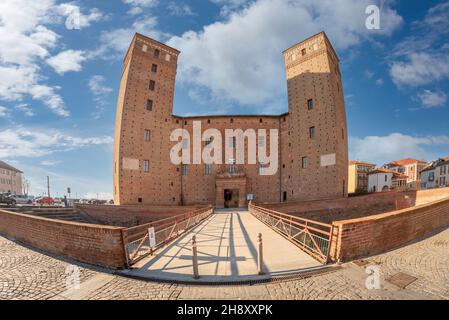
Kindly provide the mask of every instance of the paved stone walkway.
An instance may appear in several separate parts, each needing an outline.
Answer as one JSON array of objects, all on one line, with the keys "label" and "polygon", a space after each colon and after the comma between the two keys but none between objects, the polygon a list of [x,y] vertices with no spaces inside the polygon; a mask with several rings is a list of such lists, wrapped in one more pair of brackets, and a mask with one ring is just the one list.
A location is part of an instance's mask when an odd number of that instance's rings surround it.
[{"label": "paved stone walkway", "polygon": [[[31,249],[0,236],[0,299],[196,299],[359,299],[449,299],[449,228],[432,236],[392,251],[366,259],[370,265],[378,265],[381,277],[379,289],[368,290],[365,285],[368,276],[365,272],[365,268],[352,263],[344,264],[341,270],[304,279],[284,282],[249,286],[190,286],[135,280],[108,273],[103,270],[94,268],[81,264],[75,264],[79,268],[80,284],[79,289],[67,288],[66,284],[73,275],[73,266],[70,262],[59,259]],[[398,272],[404,272],[418,279],[403,290],[385,280]]]},{"label": "paved stone walkway", "polygon": [[[200,277],[197,282],[210,281],[239,281],[253,279],[270,278],[274,276],[286,275],[299,272],[306,269],[322,267],[320,263],[304,252],[300,250],[293,244],[261,222],[247,211],[228,211],[217,211],[207,219],[172,243],[158,252],[155,256],[150,256],[135,264],[133,269],[124,271],[125,274],[152,279],[192,281],[193,274],[191,240],[194,235],[196,236]],[[257,236],[260,232],[263,236],[263,251],[264,261],[263,270],[265,275],[259,277],[257,264],[258,250]]]}]

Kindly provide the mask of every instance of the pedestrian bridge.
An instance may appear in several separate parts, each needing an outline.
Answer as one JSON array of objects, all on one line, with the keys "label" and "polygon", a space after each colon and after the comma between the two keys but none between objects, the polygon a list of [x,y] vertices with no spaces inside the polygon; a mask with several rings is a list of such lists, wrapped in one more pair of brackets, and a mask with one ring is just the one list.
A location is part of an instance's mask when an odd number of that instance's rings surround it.
[{"label": "pedestrian bridge", "polygon": [[[124,270],[120,272],[130,276],[155,280],[211,282],[233,282],[259,280],[291,275],[322,268],[323,265],[289,241],[253,216],[249,211],[217,210],[213,214],[196,226],[175,240],[159,250],[152,256],[148,256],[133,265],[132,269]],[[195,234],[197,243],[199,279],[193,280],[192,247],[192,238]],[[263,275],[258,275],[258,233],[262,233],[263,245]]]}]

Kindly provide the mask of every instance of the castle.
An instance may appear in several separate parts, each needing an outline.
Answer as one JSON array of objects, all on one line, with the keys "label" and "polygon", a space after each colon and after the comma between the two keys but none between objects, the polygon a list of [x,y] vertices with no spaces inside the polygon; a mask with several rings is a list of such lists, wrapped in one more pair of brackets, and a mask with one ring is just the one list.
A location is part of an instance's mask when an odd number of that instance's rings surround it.
[{"label": "castle", "polygon": [[[193,204],[212,204],[219,208],[226,207],[244,207],[249,199],[259,202],[278,202],[347,197],[348,148],[346,118],[338,57],[325,33],[321,32],[283,51],[285,62],[288,93],[288,112],[280,115],[235,115],[179,116],[173,114],[173,100],[179,51],[140,34],[135,34],[124,60],[117,107],[114,152],[114,204],[188,205]],[[267,147],[267,154],[276,145],[276,169],[273,174],[265,175],[266,164],[261,162],[251,163],[247,161],[250,154],[245,154],[245,163],[236,163],[234,159],[225,159],[224,163],[203,164],[172,163],[170,153],[175,143],[169,138],[177,128],[193,136],[194,124],[200,124],[203,130],[216,129],[225,137],[225,129],[259,130],[266,129],[266,139],[256,142]],[[223,148],[235,148],[235,140],[222,139]],[[211,141],[200,141],[203,147]],[[245,151],[248,146],[248,140],[244,140]],[[269,137],[276,131],[278,136]],[[192,149],[181,150],[191,153]]]}]

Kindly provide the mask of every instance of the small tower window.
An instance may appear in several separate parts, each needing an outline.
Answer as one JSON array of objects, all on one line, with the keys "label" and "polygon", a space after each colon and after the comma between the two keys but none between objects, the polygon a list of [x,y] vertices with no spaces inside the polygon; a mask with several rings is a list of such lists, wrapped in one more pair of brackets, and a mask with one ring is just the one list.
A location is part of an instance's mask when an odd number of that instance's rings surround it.
[{"label": "small tower window", "polygon": [[306,49],[305,48],[301,50],[302,57],[303,56],[307,55],[306,54]]},{"label": "small tower window", "polygon": [[308,167],[308,158],[306,157],[302,157],[302,168],[305,169]]},{"label": "small tower window", "polygon": [[156,82],[154,80],[150,80],[149,84],[149,88],[152,92],[153,91],[155,90],[155,86]]},{"label": "small tower window", "polygon": [[154,58],[159,58],[160,54],[160,50],[156,49],[155,48],[154,54]]},{"label": "small tower window", "polygon": [[158,64],[152,64],[151,70],[153,73],[157,73],[158,66],[156,65]]},{"label": "small tower window", "polygon": [[153,100],[148,99],[147,102],[146,108],[148,111],[152,111],[153,105]]},{"label": "small tower window", "polygon": [[307,106],[308,110],[312,110],[314,106],[313,99],[308,99],[307,102]]},{"label": "small tower window", "polygon": [[310,139],[314,139],[315,135],[315,127],[310,127],[309,130],[309,135]]}]

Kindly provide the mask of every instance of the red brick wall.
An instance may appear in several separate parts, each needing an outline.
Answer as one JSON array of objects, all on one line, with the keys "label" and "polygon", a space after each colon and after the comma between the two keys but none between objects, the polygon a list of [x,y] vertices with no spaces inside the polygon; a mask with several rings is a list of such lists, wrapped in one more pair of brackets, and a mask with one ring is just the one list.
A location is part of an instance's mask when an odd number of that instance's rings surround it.
[{"label": "red brick wall", "polygon": [[119,205],[115,206],[99,205],[89,205],[77,204],[76,208],[100,223],[117,226],[125,227],[129,227],[154,221],[185,213],[197,209],[205,206],[159,206],[137,205]]},{"label": "red brick wall", "polygon": [[122,228],[97,225],[84,224],[71,222],[59,221],[0,210],[0,234],[4,235],[27,244],[35,248],[44,250],[54,254],[74,259],[79,261],[111,268],[121,268],[125,266],[126,261],[122,237]]},{"label": "red brick wall", "polygon": [[331,223],[338,220],[344,220],[363,217],[411,207],[428,203],[446,198],[449,198],[449,188],[403,192],[393,192],[377,193],[366,195],[346,198],[322,200],[279,203],[258,203],[258,205],[281,212],[295,215],[304,218],[321,221],[327,223]]},{"label": "red brick wall", "polygon": [[334,222],[333,225],[338,228],[338,236],[337,241],[333,243],[334,247],[330,250],[335,260],[346,261],[361,257],[378,254],[397,247],[410,241],[426,235],[430,233],[434,230],[449,224],[449,199],[445,199],[414,207],[368,217],[356,219],[339,221]]}]

